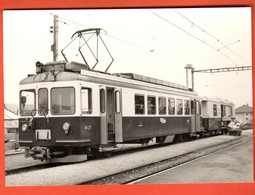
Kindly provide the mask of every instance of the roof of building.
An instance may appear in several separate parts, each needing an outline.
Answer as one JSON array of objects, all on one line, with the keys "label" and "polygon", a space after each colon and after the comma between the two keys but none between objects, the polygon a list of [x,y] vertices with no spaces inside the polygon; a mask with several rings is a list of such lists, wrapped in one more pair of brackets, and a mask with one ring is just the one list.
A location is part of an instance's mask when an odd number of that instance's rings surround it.
[{"label": "roof of building", "polygon": [[247,105],[243,105],[241,106],[237,108],[236,108],[235,112],[238,113],[252,113],[253,112],[253,108]]},{"label": "roof of building", "polygon": [[13,113],[14,114],[18,115],[18,104],[6,103],[5,102],[4,107],[5,109]]},{"label": "roof of building", "polygon": [[18,116],[15,114],[6,109],[4,109],[4,124],[5,128],[18,128]]}]

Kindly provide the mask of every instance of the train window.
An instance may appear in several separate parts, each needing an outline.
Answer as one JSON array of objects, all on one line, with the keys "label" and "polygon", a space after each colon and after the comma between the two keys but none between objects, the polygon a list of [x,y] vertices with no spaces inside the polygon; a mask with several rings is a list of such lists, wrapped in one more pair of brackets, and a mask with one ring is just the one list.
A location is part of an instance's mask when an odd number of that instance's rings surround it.
[{"label": "train window", "polygon": [[159,96],[158,101],[159,114],[162,115],[166,114],[166,98],[164,97],[160,97]]},{"label": "train window", "polygon": [[20,115],[23,116],[29,116],[31,115],[33,110],[35,110],[36,105],[35,102],[35,90],[31,89],[32,90],[22,90],[20,93]]},{"label": "train window", "polygon": [[148,114],[156,114],[156,98],[151,96],[148,96],[147,99],[147,104]]},{"label": "train window", "polygon": [[48,113],[48,89],[44,88],[42,88],[38,90],[38,111],[39,115],[47,115]]},{"label": "train window", "polygon": [[121,102],[120,95],[120,91],[116,91],[115,94],[115,111],[118,115],[121,111],[121,107],[120,100]]},{"label": "train window", "polygon": [[145,108],[144,104],[145,106],[144,100],[144,96],[140,95],[135,95],[135,114],[144,114],[145,112]]},{"label": "train window", "polygon": [[171,115],[175,115],[175,99],[173,98],[168,98],[168,114]]},{"label": "train window", "polygon": [[226,113],[226,108],[228,107],[223,105],[223,116],[227,116]]},{"label": "train window", "polygon": [[181,99],[177,99],[177,115],[182,115],[183,113],[183,100]]},{"label": "train window", "polygon": [[185,115],[189,115],[190,113],[190,101],[188,100],[184,100],[184,111],[185,109],[184,113],[185,111]]},{"label": "train window", "polygon": [[51,113],[55,115],[67,115],[74,114],[75,112],[75,89],[72,87],[65,87],[61,88],[52,88],[51,93]]},{"label": "train window", "polygon": [[224,114],[226,115],[223,115],[229,117],[232,116],[232,107],[230,106],[225,106],[225,113]]},{"label": "train window", "polygon": [[233,109],[231,105],[230,107],[230,116],[234,115],[233,114]]},{"label": "train window", "polygon": [[196,101],[196,113],[197,115],[201,115],[201,105],[199,101]]},{"label": "train window", "polygon": [[89,88],[82,88],[81,93],[81,105],[82,113],[85,114],[91,114],[92,112],[92,90]]},{"label": "train window", "polygon": [[217,116],[217,105],[215,104],[213,104],[213,116]]},{"label": "train window", "polygon": [[100,89],[100,112],[103,113],[105,112],[105,90],[104,89]]},{"label": "train window", "polygon": [[194,102],[195,101],[191,100],[191,115],[195,114],[194,113]]},{"label": "train window", "polygon": [[201,115],[202,113],[202,106],[200,100],[199,103],[199,113],[197,114]]}]

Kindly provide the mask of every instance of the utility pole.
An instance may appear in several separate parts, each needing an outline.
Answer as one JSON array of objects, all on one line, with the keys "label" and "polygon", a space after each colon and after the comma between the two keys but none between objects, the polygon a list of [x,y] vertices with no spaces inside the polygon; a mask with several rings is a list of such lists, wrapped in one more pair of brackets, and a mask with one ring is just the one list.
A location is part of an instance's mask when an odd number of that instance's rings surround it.
[{"label": "utility pole", "polygon": [[58,16],[56,15],[54,15],[54,26],[51,26],[50,28],[50,32],[54,34],[53,46],[52,44],[51,46],[51,50],[53,53],[53,61],[57,61],[58,59],[57,60],[58,56],[58,27],[59,29],[58,24]]}]

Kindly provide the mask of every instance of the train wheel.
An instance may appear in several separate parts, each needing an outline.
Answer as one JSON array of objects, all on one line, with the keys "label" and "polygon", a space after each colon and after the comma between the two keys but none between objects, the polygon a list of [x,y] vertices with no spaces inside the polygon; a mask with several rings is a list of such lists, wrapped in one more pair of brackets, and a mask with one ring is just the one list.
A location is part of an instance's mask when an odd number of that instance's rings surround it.
[{"label": "train wheel", "polygon": [[160,144],[164,144],[167,137],[168,136],[163,136],[161,137],[156,137],[156,142]]},{"label": "train wheel", "polygon": [[109,157],[111,157],[113,152],[111,151],[106,151],[108,152],[104,152],[104,156]]},{"label": "train wheel", "polygon": [[184,141],[192,141],[192,137],[188,134],[185,134],[184,137]]},{"label": "train wheel", "polygon": [[94,159],[100,157],[100,153],[97,148],[91,148],[90,155],[89,155],[91,159]]},{"label": "train wheel", "polygon": [[176,135],[173,141],[173,143],[180,143],[185,141],[185,136],[182,134],[178,134],[180,135]]}]

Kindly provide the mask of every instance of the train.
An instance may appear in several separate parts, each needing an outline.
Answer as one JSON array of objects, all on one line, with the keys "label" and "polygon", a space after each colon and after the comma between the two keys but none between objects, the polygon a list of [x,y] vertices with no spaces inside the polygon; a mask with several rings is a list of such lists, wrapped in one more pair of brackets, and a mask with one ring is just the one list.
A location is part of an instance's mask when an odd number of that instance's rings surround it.
[{"label": "train", "polygon": [[90,157],[103,153],[107,154],[118,149],[117,144],[147,144],[154,139],[156,143],[162,144],[210,135],[225,133],[229,131],[227,127],[234,115],[235,105],[229,101],[198,96],[198,93],[186,86],[141,75],[133,73],[116,73],[112,74],[91,69],[89,64],[63,60],[45,63],[36,62],[36,74],[30,75],[19,82],[19,145],[25,148],[25,156],[38,160],[50,162],[76,162],[85,161]]}]

